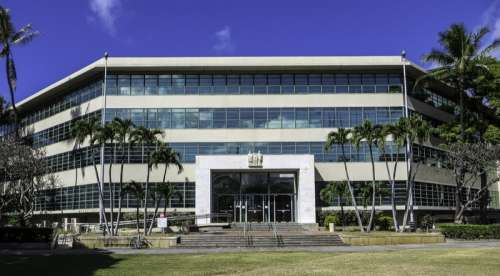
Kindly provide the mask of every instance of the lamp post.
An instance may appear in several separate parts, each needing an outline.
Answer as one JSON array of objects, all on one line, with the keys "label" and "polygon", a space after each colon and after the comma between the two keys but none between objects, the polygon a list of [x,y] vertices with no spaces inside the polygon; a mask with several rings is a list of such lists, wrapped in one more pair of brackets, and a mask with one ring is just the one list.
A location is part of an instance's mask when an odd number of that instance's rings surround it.
[{"label": "lamp post", "polygon": [[[410,177],[411,168],[411,164],[412,160],[409,160],[410,152],[412,150],[411,146],[409,142],[409,137],[407,137],[406,140],[407,141],[405,155],[407,187],[409,189],[408,196],[409,220],[409,226],[413,228],[415,223],[414,219],[413,208],[413,194],[414,192]],[[406,62],[407,62],[406,57],[406,52],[404,49],[401,53],[401,58],[403,73],[403,90],[404,112],[404,117],[409,119],[408,96],[407,85]]]},{"label": "lamp post", "polygon": [[[105,173],[104,160],[104,155],[105,143],[102,143],[101,148],[100,156],[101,166],[101,193],[103,196],[99,203],[99,222],[102,226],[104,215],[105,217],[104,210],[104,177]],[[107,76],[107,70],[108,54],[106,51],[104,54],[104,73],[103,92],[103,96],[101,116],[101,122],[103,128],[105,125],[106,104]]]}]

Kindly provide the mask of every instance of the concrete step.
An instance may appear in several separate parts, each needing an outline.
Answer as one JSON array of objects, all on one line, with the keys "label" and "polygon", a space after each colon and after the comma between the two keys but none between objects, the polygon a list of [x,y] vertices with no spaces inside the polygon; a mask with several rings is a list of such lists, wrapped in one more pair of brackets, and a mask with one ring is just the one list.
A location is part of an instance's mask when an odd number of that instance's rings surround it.
[{"label": "concrete step", "polygon": [[304,234],[282,235],[275,236],[271,235],[250,235],[246,237],[243,236],[227,235],[192,234],[194,235],[182,235],[178,246],[183,247],[253,247],[302,246],[326,246],[345,245],[337,234]]}]

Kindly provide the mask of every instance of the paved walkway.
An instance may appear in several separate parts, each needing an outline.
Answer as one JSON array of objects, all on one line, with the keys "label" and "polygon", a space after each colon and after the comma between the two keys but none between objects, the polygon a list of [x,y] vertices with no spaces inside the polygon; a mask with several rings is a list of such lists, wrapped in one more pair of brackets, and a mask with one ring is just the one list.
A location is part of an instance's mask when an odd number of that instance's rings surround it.
[{"label": "paved walkway", "polygon": [[222,253],[253,252],[321,252],[342,253],[365,252],[379,252],[396,251],[414,249],[418,250],[433,249],[443,249],[448,248],[452,249],[483,248],[500,248],[500,240],[485,241],[449,241],[445,243],[435,244],[392,245],[368,246],[342,246],[288,247],[278,248],[274,247],[256,248],[195,248],[197,249],[183,248],[155,249],[143,249],[139,250],[135,249],[120,248],[100,249],[93,250],[91,249],[68,249],[46,250],[0,250],[0,255],[41,255],[45,256],[58,255],[104,254],[120,254],[124,255],[133,254],[197,254]]}]

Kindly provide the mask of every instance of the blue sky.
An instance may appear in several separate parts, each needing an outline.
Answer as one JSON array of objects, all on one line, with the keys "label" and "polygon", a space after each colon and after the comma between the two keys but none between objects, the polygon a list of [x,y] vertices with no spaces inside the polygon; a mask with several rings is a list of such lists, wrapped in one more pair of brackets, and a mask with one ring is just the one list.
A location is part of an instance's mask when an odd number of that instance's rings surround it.
[{"label": "blue sky", "polygon": [[[253,0],[249,1],[227,0],[138,1],[130,0],[58,0],[42,1],[20,0],[5,0],[0,3],[10,9],[16,28],[31,22],[40,35],[32,43],[15,49],[14,54],[18,71],[18,101],[96,60],[107,50],[111,56],[280,56],[300,55],[305,56],[330,55],[398,55],[402,49],[406,50],[410,59],[419,64],[422,55],[437,45],[437,33],[455,22],[463,22],[471,29],[484,24],[489,25],[496,37],[500,37],[500,0],[367,0],[331,1],[307,0]],[[3,71],[4,65],[0,65],[0,94],[6,97],[8,92]]]}]

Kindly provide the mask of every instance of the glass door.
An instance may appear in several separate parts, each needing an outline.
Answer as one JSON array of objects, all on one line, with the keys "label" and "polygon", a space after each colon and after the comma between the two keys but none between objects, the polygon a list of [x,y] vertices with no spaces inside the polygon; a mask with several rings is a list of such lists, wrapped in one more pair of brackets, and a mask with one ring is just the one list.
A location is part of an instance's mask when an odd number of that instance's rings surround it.
[{"label": "glass door", "polygon": [[247,222],[264,222],[264,205],[266,204],[265,200],[265,195],[257,194],[252,194],[248,195],[245,195],[244,198],[246,199],[245,204],[246,204],[246,208]]}]

